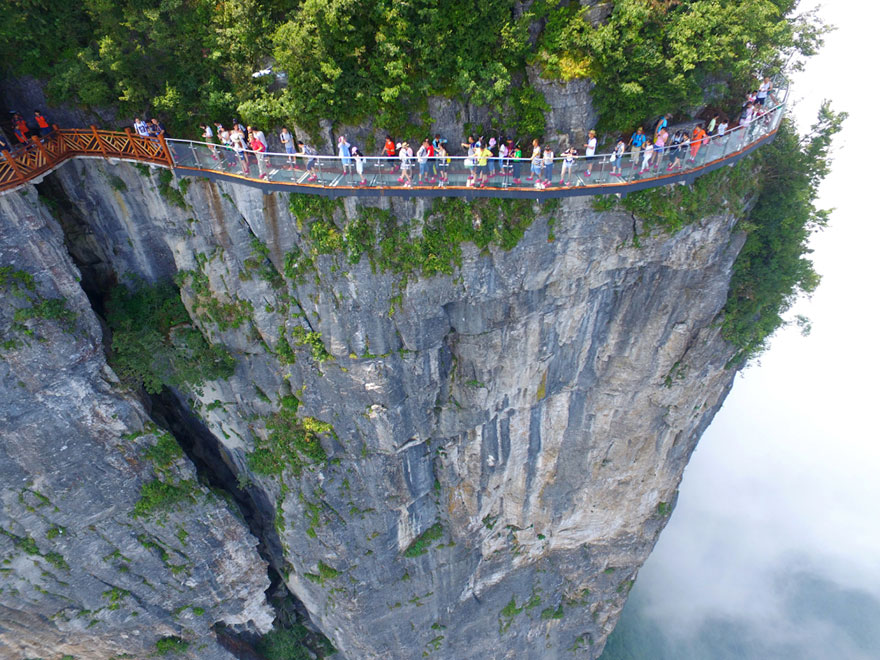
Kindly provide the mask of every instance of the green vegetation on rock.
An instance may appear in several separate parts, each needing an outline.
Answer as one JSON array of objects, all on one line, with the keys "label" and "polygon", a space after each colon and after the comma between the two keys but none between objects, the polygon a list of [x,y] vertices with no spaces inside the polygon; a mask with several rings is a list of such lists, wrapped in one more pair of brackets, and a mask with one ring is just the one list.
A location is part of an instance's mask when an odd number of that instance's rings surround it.
[{"label": "green vegetation on rock", "polygon": [[323,586],[326,581],[338,578],[341,573],[337,570],[321,561],[318,561],[318,573],[305,573],[304,577]]},{"label": "green vegetation on rock", "polygon": [[320,436],[326,434],[336,437],[331,425],[311,417],[297,418],[299,402],[292,394],[282,398],[280,410],[266,419],[267,439],[257,437],[254,451],[248,454],[248,462],[251,469],[258,474],[270,476],[280,476],[285,470],[289,470],[295,475],[299,475],[306,466],[313,463],[326,461],[326,454],[320,442]]},{"label": "green vegetation on rock", "polygon": [[275,629],[263,636],[258,643],[256,649],[265,660],[311,660],[313,655],[305,643],[310,637],[311,633],[303,624],[295,624],[290,627]]},{"label": "green vegetation on rock", "polygon": [[195,501],[195,496],[199,491],[197,483],[193,480],[165,481],[157,479],[144,483],[141,487],[140,499],[135,503],[134,512],[134,517],[143,517],[153,514],[165,512],[187,502],[191,503]]},{"label": "green vegetation on rock", "polygon": [[546,16],[546,26],[540,38],[537,58],[546,76],[568,80],[587,77],[595,83],[592,95],[604,128],[624,131],[653,116],[699,105],[708,96],[717,100],[742,97],[755,86],[755,75],[775,75],[788,60],[789,67],[797,67],[797,57],[814,54],[826,29],[813,15],[793,17],[798,0],[745,0],[720,4],[715,0],[692,0],[688,2],[647,2],[643,0],[615,0],[610,16],[596,25],[591,24],[592,6],[537,0],[531,11]]},{"label": "green vegetation on rock", "polygon": [[808,257],[808,240],[811,234],[825,226],[830,212],[815,208],[819,185],[830,169],[831,139],[840,129],[847,114],[833,112],[827,102],[821,109],[816,123],[806,137],[800,138],[788,120],[783,122],[773,143],[761,149],[760,158],[762,164],[760,192],[745,222],[748,237],[735,263],[722,326],[723,336],[739,350],[731,362],[741,363],[764,350],[768,337],[786,322],[783,316],[800,294],[814,292],[820,279]]},{"label": "green vegetation on rock", "polygon": [[403,553],[405,557],[412,558],[425,554],[433,543],[442,538],[443,530],[441,523],[437,522],[420,534],[406,549]]},{"label": "green vegetation on rock", "polygon": [[185,653],[189,647],[189,642],[175,636],[167,636],[156,641],[156,648],[159,655],[180,654]]},{"label": "green vegetation on rock", "polygon": [[225,378],[233,373],[235,361],[223,347],[210,344],[193,324],[176,288],[169,282],[152,285],[138,283],[132,289],[121,285],[113,289],[107,304],[107,319],[113,333],[110,363],[122,381],[132,387],[142,386],[150,393],[159,393],[163,385],[179,386],[184,385],[198,386],[209,380]]},{"label": "green vegetation on rock", "polygon": [[359,206],[357,217],[345,224],[341,213],[334,213],[338,206],[320,198],[314,198],[318,202],[302,199],[310,196],[292,193],[290,206],[299,223],[307,227],[313,253],[306,257],[299,248],[287,254],[285,262],[285,276],[299,283],[306,274],[314,269],[314,260],[318,255],[339,253],[345,254],[350,264],[357,264],[365,254],[375,271],[388,272],[409,276],[429,277],[439,274],[451,275],[462,262],[462,243],[470,242],[485,251],[493,244],[505,250],[514,248],[537,216],[533,203],[527,200],[483,199],[468,201],[455,198],[437,199],[422,220],[402,221],[392,211],[369,206]]},{"label": "green vegetation on rock", "polygon": [[[826,102],[807,137],[799,137],[790,119],[783,119],[774,141],[731,168],[722,168],[697,179],[690,186],[672,186],[633,193],[621,201],[609,196],[593,202],[594,209],[604,211],[616,208],[628,211],[641,221],[644,231],[659,230],[671,234],[710,215],[730,213],[743,218],[737,228],[747,233],[746,243],[736,259],[727,302],[723,311],[722,334],[738,350],[730,364],[738,365],[759,354],[766,346],[767,339],[786,322],[783,316],[799,296],[814,291],[820,280],[809,259],[808,239],[811,234],[826,225],[829,213],[815,207],[819,184],[829,171],[831,142],[846,117],[846,113],[835,113]],[[676,364],[667,377],[667,387],[683,375]],[[634,233],[634,244],[639,245],[639,235]]]}]

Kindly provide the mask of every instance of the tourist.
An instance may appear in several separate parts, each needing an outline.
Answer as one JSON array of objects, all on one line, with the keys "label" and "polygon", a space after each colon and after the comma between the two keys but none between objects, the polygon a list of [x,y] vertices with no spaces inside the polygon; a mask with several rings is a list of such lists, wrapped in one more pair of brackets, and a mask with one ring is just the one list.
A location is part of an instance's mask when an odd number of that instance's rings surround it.
[{"label": "tourist", "polygon": [[355,169],[360,179],[359,184],[362,185],[366,185],[367,181],[363,174],[364,170],[364,160],[360,152],[356,146],[351,146],[351,155],[354,160]]},{"label": "tourist", "polygon": [[717,128],[717,136],[724,136],[728,128],[729,124],[727,118],[723,117],[719,122]]},{"label": "tourist", "polygon": [[500,173],[506,178],[509,174],[509,142],[502,137],[498,146],[498,155],[500,166]]},{"label": "tourist", "polygon": [[672,117],[672,114],[664,114],[658,121],[655,127],[654,134],[654,142],[656,146],[656,140],[662,130],[666,129]]},{"label": "tourist", "polygon": [[317,163],[316,154],[317,156],[317,150],[301,141],[299,144],[299,151],[298,155],[303,155],[306,159],[306,170],[308,174],[306,181],[311,182],[318,180]]},{"label": "tourist", "polygon": [[707,127],[706,130],[707,135],[712,135],[716,128],[717,124],[719,120],[719,116],[716,112],[711,118]]},{"label": "tourist", "polygon": [[479,176],[478,187],[485,187],[490,177],[490,168],[489,163],[493,157],[493,152],[487,143],[486,146],[479,150],[477,157],[478,173]]},{"label": "tourist", "polygon": [[12,150],[9,143],[5,136],[1,131],[0,133],[0,150],[8,153]]},{"label": "tourist", "polygon": [[230,132],[230,140],[232,148],[236,155],[244,175],[249,175],[249,164],[247,160],[246,153],[247,146],[245,134],[237,127]]},{"label": "tourist", "polygon": [[654,157],[652,165],[653,169],[657,169],[661,167],[664,156],[664,149],[670,135],[665,127],[659,131],[654,143]]},{"label": "tourist", "polygon": [[253,130],[255,137],[264,145],[265,149],[264,156],[265,162],[267,167],[271,167],[271,162],[268,149],[268,141],[263,131],[255,127],[254,126]]},{"label": "tourist", "polygon": [[252,130],[249,134],[249,138],[248,143],[252,151],[255,152],[259,175],[259,178],[263,179],[267,178],[265,170],[265,159],[266,145],[257,135],[256,131]]},{"label": "tourist", "polygon": [[668,156],[671,161],[666,170],[669,171],[680,168],[682,164],[681,160],[682,156],[686,152],[688,144],[688,139],[687,135],[684,131],[680,130],[676,132],[671,141]]},{"label": "tourist", "polygon": [[760,105],[760,106],[764,106],[772,88],[772,84],[769,77],[765,77],[758,90],[756,96],[756,103]]},{"label": "tourist", "polygon": [[542,165],[542,159],[541,148],[537,139],[534,139],[532,143],[533,149],[531,159],[531,172],[527,180],[536,180],[535,188],[539,187],[539,183],[541,179]]},{"label": "tourist", "polygon": [[522,150],[519,143],[515,143],[517,144],[513,147],[512,156],[513,182],[514,185],[521,185],[521,169],[523,157]]},{"label": "tourist", "polygon": [[288,169],[295,169],[296,167],[295,150],[293,137],[286,127],[282,127],[279,137],[280,140],[287,156]]},{"label": "tourist", "polygon": [[468,175],[466,185],[470,186],[476,183],[476,159],[478,146],[473,135],[468,135],[466,142],[460,143],[461,148],[465,150],[466,156],[463,163]]},{"label": "tourist", "polygon": [[631,136],[628,145],[631,149],[631,163],[632,167],[637,167],[641,150],[647,139],[642,126],[639,126],[637,130]]},{"label": "tourist", "polygon": [[338,152],[341,159],[342,170],[343,176],[350,176],[352,171],[353,164],[351,158],[351,146],[347,141],[344,135],[340,135],[337,141]]},{"label": "tourist", "polygon": [[13,132],[20,145],[28,145],[28,139],[27,135],[26,128],[23,130],[20,124],[16,121],[13,127]]},{"label": "tourist", "polygon": [[396,171],[396,146],[390,135],[386,135],[386,139],[384,145],[384,152],[386,156],[389,167],[392,173]]},{"label": "tourist", "polygon": [[149,127],[150,133],[153,136],[165,136],[166,132],[164,125],[161,124],[155,117],[151,119],[151,123]]},{"label": "tourist", "polygon": [[202,130],[202,137],[205,143],[207,144],[212,156],[215,161],[219,159],[216,153],[216,148],[214,144],[215,140],[213,131],[208,124],[201,124],[199,125]]},{"label": "tourist", "polygon": [[489,162],[489,177],[494,177],[501,173],[501,166],[499,156],[499,145],[496,137],[491,137],[488,142],[488,146],[492,154],[492,156]]},{"label": "tourist", "polygon": [[541,183],[541,187],[546,188],[552,184],[552,175],[554,159],[554,153],[550,145],[548,143],[544,148],[542,161],[543,163],[543,179]]},{"label": "tourist", "polygon": [[149,137],[149,130],[146,123],[139,118],[135,117],[133,126],[136,132],[139,136],[144,138]]},{"label": "tourist", "polygon": [[427,137],[425,138],[417,151],[416,156],[419,167],[419,176],[418,183],[421,185],[423,181],[428,181],[429,157],[433,154],[429,154],[429,149],[433,150]]},{"label": "tourist", "polygon": [[230,132],[219,122],[215,122],[215,133],[222,147],[221,153],[223,157],[225,165],[230,169],[234,167],[236,163],[235,155],[231,148]]},{"label": "tourist", "polygon": [[435,177],[439,176],[439,169],[438,167],[439,163],[436,158],[437,156],[439,146],[447,144],[447,140],[436,133],[431,143],[435,156],[435,157],[431,162],[431,167],[432,175]]},{"label": "tourist", "polygon": [[639,173],[643,174],[649,170],[651,162],[653,156],[654,146],[651,141],[647,141],[642,151],[642,166]]},{"label": "tourist", "polygon": [[445,187],[448,183],[448,169],[450,160],[445,147],[446,139],[441,142],[439,142],[435,148],[435,152],[439,179],[439,187]]},{"label": "tourist", "polygon": [[702,126],[702,124],[697,124],[694,129],[690,141],[690,163],[696,163],[698,153],[704,142],[707,138],[707,135]]},{"label": "tourist", "polygon": [[612,176],[622,176],[622,159],[626,148],[626,144],[622,135],[618,140],[612,154],[612,166],[610,174]]},{"label": "tourist", "polygon": [[29,128],[25,120],[22,115],[15,113],[14,116],[14,129],[20,142],[27,142],[29,137]]},{"label": "tourist", "polygon": [[590,130],[588,134],[588,141],[584,144],[586,160],[586,177],[590,177],[591,175],[597,147],[597,139],[595,130]]},{"label": "tourist", "polygon": [[401,170],[401,175],[398,179],[398,182],[402,183],[406,187],[412,187],[412,161],[413,153],[407,141],[404,141],[398,150],[398,154]]},{"label": "tourist", "polygon": [[570,147],[562,153],[563,160],[562,163],[560,185],[571,186],[571,177],[577,151],[574,148]]},{"label": "tourist", "polygon": [[52,130],[48,118],[43,115],[39,110],[35,110],[34,113],[36,123],[41,136],[45,136],[49,134]]}]

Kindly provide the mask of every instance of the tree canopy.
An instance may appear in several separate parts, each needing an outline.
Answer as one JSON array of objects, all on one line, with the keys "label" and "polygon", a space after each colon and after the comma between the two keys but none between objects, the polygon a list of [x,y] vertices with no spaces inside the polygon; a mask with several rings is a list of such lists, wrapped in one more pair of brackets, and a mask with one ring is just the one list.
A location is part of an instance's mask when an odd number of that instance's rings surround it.
[{"label": "tree canopy", "polygon": [[[16,72],[47,78],[52,101],[117,108],[124,118],[144,113],[159,114],[176,133],[193,135],[200,121],[228,120],[237,112],[247,121],[269,124],[294,123],[311,128],[322,118],[349,123],[371,117],[384,129],[399,130],[424,118],[426,96],[437,94],[489,107],[500,124],[523,135],[538,135],[543,129],[546,105],[540,93],[528,85],[527,66],[533,66],[546,77],[566,79],[586,77],[595,81],[594,98],[606,127],[624,129],[654,114],[687,108],[714,91],[738,95],[760,75],[777,72],[789,58],[814,51],[825,28],[812,17],[794,17],[796,0],[614,0],[611,15],[594,25],[580,2],[539,0],[527,5],[513,0],[235,0],[82,0],[79,4],[57,0],[16,0],[0,27],[0,60]],[[270,65],[282,77],[250,75]]]}]

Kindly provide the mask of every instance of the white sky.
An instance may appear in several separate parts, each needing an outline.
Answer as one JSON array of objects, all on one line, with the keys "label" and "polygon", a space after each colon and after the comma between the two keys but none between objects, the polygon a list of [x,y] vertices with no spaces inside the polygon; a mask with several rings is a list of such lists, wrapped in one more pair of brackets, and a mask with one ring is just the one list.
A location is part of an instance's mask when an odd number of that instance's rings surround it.
[{"label": "white sky", "polygon": [[779,333],[764,356],[739,376],[728,400],[699,445],[685,474],[678,507],[635,586],[648,596],[653,615],[667,623],[685,625],[710,614],[772,613],[775,596],[770,576],[784,564],[803,563],[846,585],[867,589],[880,597],[880,433],[875,415],[880,407],[879,271],[875,260],[880,247],[880,178],[880,162],[873,153],[879,95],[876,70],[880,15],[877,3],[838,0],[821,9],[820,14],[839,29],[826,37],[826,46],[793,81],[797,120],[807,131],[823,98],[850,114],[837,143],[832,171],[822,189],[821,208],[836,207],[830,227],[812,240],[814,264],[824,280],[815,295],[792,310],[812,319],[813,334],[803,339],[795,326]]}]

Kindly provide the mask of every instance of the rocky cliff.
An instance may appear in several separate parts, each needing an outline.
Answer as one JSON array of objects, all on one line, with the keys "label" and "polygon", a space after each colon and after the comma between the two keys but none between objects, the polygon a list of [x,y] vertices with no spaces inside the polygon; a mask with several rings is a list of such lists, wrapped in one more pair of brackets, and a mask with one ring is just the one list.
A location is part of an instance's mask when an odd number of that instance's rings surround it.
[{"label": "rocky cliff", "polygon": [[[641,236],[641,223],[626,212],[596,212],[589,198],[569,199],[556,206],[394,200],[317,202],[238,185],[195,180],[180,189],[159,181],[159,171],[94,161],[69,162],[37,186],[0,198],[2,265],[34,277],[33,300],[61,299],[70,314],[20,321],[27,277],[9,281],[0,309],[4,341],[0,363],[3,501],[0,543],[4,571],[0,644],[16,653],[102,658],[114,653],[147,653],[162,638],[179,638],[193,657],[224,657],[209,627],[218,621],[246,634],[266,632],[273,616],[264,599],[268,563],[345,658],[598,658],[637,573],[668,517],[687,458],[723,400],[735,375],[724,367],[733,352],[719,336],[718,319],[741,240],[731,215],[713,216],[671,235]],[[212,342],[228,347],[238,362],[231,378],[164,393],[164,412],[150,411],[151,401],[120,386],[101,351],[103,330],[83,290],[98,310],[108,285],[132,275],[152,283],[176,275],[190,315]],[[155,479],[196,484],[185,504],[146,517],[133,514],[144,482]],[[161,426],[175,433],[188,454],[162,464],[149,449],[166,435]],[[225,501],[205,486],[218,469],[234,498]],[[456,214],[473,240],[449,241],[450,216]]]}]

